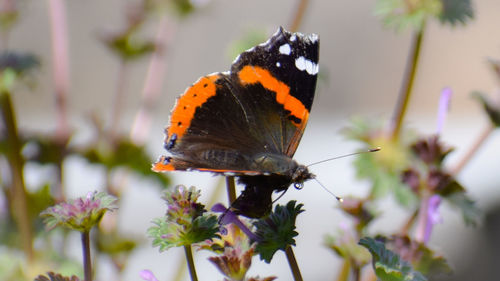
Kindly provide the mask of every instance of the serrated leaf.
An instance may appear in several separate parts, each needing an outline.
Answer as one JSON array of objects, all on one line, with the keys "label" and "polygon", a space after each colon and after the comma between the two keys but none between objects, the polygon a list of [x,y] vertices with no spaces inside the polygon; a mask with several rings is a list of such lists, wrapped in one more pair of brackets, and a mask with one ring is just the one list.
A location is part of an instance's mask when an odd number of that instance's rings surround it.
[{"label": "serrated leaf", "polygon": [[472,5],[471,0],[441,0],[442,4],[442,11],[439,17],[442,23],[448,23],[452,25],[456,25],[457,23],[466,24],[468,20],[474,19],[474,11]]},{"label": "serrated leaf", "polygon": [[202,215],[193,220],[192,224],[184,225],[179,224],[174,221],[169,221],[165,218],[157,218],[153,220],[154,226],[150,227],[147,232],[149,237],[154,238],[152,243],[154,247],[159,247],[160,252],[167,250],[173,247],[186,246],[201,242],[218,237],[217,233],[219,230],[217,218],[215,215]]},{"label": "serrated leaf", "polygon": [[378,278],[385,281],[426,281],[427,279],[419,272],[414,270],[409,263],[401,259],[399,255],[387,249],[383,243],[369,237],[364,237],[358,243],[369,250],[373,257],[372,264]]},{"label": "serrated leaf", "polygon": [[495,127],[500,127],[500,106],[494,104],[490,101],[486,97],[483,93],[477,91],[472,93],[472,97],[476,98],[483,106],[483,107],[485,111],[492,123]]},{"label": "serrated leaf", "polygon": [[79,278],[75,276],[67,277],[61,275],[53,272],[48,272],[46,276],[42,275],[40,275],[33,280],[36,281],[80,281],[80,279]]},{"label": "serrated leaf", "polygon": [[295,231],[295,223],[297,215],[304,211],[302,208],[303,204],[296,205],[296,201],[289,201],[286,206],[278,205],[276,206],[274,211],[268,217],[257,220],[253,223],[256,228],[255,234],[260,238],[257,242],[256,250],[259,254],[261,259],[269,263],[275,253],[279,250],[285,251],[289,245],[295,245],[294,237],[299,234]]},{"label": "serrated leaf", "polygon": [[385,239],[386,241],[385,245],[389,249],[400,255],[400,257],[406,261],[410,262],[415,269],[429,277],[452,273],[452,271],[446,260],[441,256],[437,255],[423,243],[421,243],[411,240],[408,236],[394,235],[389,239]]},{"label": "serrated leaf", "polygon": [[475,202],[467,196],[465,192],[454,192],[444,198],[453,206],[461,210],[464,221],[467,226],[477,226],[478,222],[481,215],[481,210],[476,206]]}]

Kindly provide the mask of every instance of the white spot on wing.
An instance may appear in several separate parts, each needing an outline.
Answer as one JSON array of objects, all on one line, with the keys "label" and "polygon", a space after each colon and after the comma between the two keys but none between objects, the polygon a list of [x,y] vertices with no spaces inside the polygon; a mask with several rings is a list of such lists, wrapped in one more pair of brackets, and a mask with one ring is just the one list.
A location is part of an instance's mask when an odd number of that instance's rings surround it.
[{"label": "white spot on wing", "polygon": [[317,74],[319,70],[319,66],[315,63],[310,60],[309,60],[302,56],[301,56],[295,60],[295,66],[301,71],[305,71],[309,74],[311,75],[315,75]]},{"label": "white spot on wing", "polygon": [[276,65],[277,67],[281,67],[281,66],[280,62],[277,62]]},{"label": "white spot on wing", "polygon": [[286,55],[290,55],[291,51],[291,48],[289,44],[284,44],[279,47],[279,53],[282,54]]},{"label": "white spot on wing", "polygon": [[290,36],[290,41],[294,42],[296,39],[296,34],[292,34],[291,38]]},{"label": "white spot on wing", "polygon": [[308,37],[309,39],[312,43],[316,43],[318,40],[318,35],[313,33],[314,34],[310,34]]}]

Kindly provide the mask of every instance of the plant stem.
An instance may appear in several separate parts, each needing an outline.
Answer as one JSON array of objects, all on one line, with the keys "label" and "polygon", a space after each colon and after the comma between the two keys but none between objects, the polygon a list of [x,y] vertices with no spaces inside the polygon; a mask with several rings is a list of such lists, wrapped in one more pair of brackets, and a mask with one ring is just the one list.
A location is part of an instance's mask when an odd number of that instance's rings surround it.
[{"label": "plant stem", "polygon": [[350,264],[349,260],[348,259],[344,259],[343,262],[341,269],[337,276],[336,281],[345,281],[349,280]]},{"label": "plant stem", "polygon": [[32,261],[33,257],[33,236],[31,223],[28,212],[26,190],[23,174],[24,161],[21,155],[21,149],[22,143],[19,137],[14,110],[9,92],[4,91],[0,93],[0,113],[3,120],[3,127],[6,132],[7,152],[7,160],[9,164],[12,184],[11,189],[11,196],[12,212],[18,228],[24,253],[29,261]]},{"label": "plant stem", "polygon": [[408,58],[402,83],[399,92],[398,96],[398,100],[394,111],[390,129],[391,139],[398,139],[401,128],[408,104],[412,91],[417,69],[421,47],[422,40],[424,33],[425,27],[425,23],[420,30],[414,32],[412,36],[412,42],[410,48],[410,53]]},{"label": "plant stem", "polygon": [[86,231],[81,233],[82,246],[83,254],[84,277],[84,281],[92,281],[92,266],[91,262],[90,243],[90,231]]},{"label": "plant stem", "polygon": [[408,234],[411,227],[414,223],[416,219],[417,218],[419,213],[418,208],[417,211],[416,209],[408,220],[403,226],[400,232],[401,232],[402,235],[406,235]]},{"label": "plant stem", "polygon": [[462,170],[465,166],[472,158],[479,149],[484,143],[491,133],[494,131],[495,127],[491,124],[489,124],[481,133],[474,143],[470,148],[465,155],[458,163],[455,167],[451,169],[451,173],[452,175],[456,175],[462,171]]},{"label": "plant stem", "polygon": [[292,22],[289,26],[289,30],[292,32],[296,32],[298,29],[301,23],[306,10],[309,2],[309,0],[299,0],[299,3],[297,4],[295,12],[293,17]]},{"label": "plant stem", "polygon": [[231,205],[236,199],[235,181],[233,176],[226,176],[226,186],[228,194],[228,198],[229,206],[231,206]]},{"label": "plant stem", "polygon": [[142,93],[142,101],[141,106],[135,117],[130,133],[130,137],[133,142],[137,144],[142,144],[146,141],[152,121],[152,117],[151,114],[157,103],[157,100],[160,94],[164,75],[166,67],[166,58],[165,60],[166,47],[172,36],[172,28],[169,28],[170,22],[166,13],[165,13],[159,21],[155,40],[156,46],[154,53],[152,54]]},{"label": "plant stem", "polygon": [[[65,4],[64,0],[49,0],[49,9],[52,39],[52,61],[53,77],[55,88],[55,100],[57,119],[56,140],[59,145],[61,150],[65,149],[70,132],[68,123],[67,108],[67,98],[70,83],[69,78],[68,40],[67,35],[67,24]],[[61,163],[57,163],[57,169],[58,181],[54,188],[56,201],[64,201],[65,193],[63,183],[63,167],[62,163],[63,159],[61,159]]]},{"label": "plant stem", "polygon": [[119,123],[124,103],[125,98],[124,96],[124,92],[126,88],[127,75],[128,63],[124,59],[120,59],[120,64],[118,70],[115,94],[113,98],[112,105],[111,115],[110,120],[109,135],[112,141],[116,139],[119,127]]},{"label": "plant stem", "polygon": [[299,268],[292,248],[289,244],[285,251],[287,259],[293,275],[295,281],[303,281],[303,279]]},{"label": "plant stem", "polygon": [[185,245],[184,247],[188,266],[190,275],[192,281],[196,281],[198,280],[194,263],[193,255],[192,250],[190,245]]},{"label": "plant stem", "polygon": [[415,235],[415,240],[418,242],[422,243],[426,243],[426,236],[428,215],[427,215],[429,207],[429,196],[425,194],[423,196],[422,194],[418,215],[418,220],[417,227]]}]

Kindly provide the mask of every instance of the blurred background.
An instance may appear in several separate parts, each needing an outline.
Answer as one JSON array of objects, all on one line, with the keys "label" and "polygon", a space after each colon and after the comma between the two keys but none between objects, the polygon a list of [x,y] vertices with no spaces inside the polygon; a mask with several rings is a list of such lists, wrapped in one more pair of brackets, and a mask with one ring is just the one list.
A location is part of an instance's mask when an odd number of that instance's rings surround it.
[{"label": "blurred background", "polygon": [[[305,33],[317,33],[320,37],[320,78],[309,123],[295,157],[298,162],[305,164],[352,152],[360,146],[344,138],[339,131],[348,125],[353,115],[389,121],[396,102],[411,39],[411,31],[385,28],[374,12],[374,1],[350,1],[310,0],[298,31]],[[467,25],[445,26],[436,21],[429,21],[423,38],[421,59],[406,119],[407,125],[425,134],[436,132],[436,118],[439,96],[445,86],[453,89],[452,104],[441,136],[444,142],[456,148],[447,161],[452,168],[485,129],[489,122],[480,105],[469,96],[472,91],[479,90],[498,97],[498,79],[487,63],[488,58],[500,58],[500,0],[473,1],[475,17]],[[198,8],[188,16],[169,14],[147,21],[140,35],[153,41],[163,18],[165,64],[158,98],[148,110],[152,117],[150,130],[143,136],[152,162],[163,153],[163,130],[176,97],[201,76],[209,73],[228,70],[234,57],[234,44],[252,32],[269,36],[280,26],[290,26],[299,1],[277,0],[273,1],[197,0]],[[111,124],[114,96],[119,87],[123,88],[122,111],[119,119],[114,123],[118,132],[128,134],[140,108],[146,76],[150,62],[149,56],[134,60],[123,71],[120,59],[102,42],[110,35],[123,31],[135,1],[111,0],[90,0],[86,1],[66,1],[70,85],[67,97],[69,126],[74,133],[71,143],[79,144],[87,143],[95,132],[90,116],[98,116],[106,126]],[[499,265],[498,242],[500,223],[500,133],[496,130],[457,177],[486,215],[478,228],[465,227],[460,214],[443,203],[442,208],[443,223],[436,226],[430,244],[447,258],[457,274],[451,280],[494,280],[487,274]],[[19,21],[9,34],[9,48],[36,54],[42,60],[34,88],[21,88],[12,96],[20,130],[35,132],[55,132],[57,125],[55,108],[49,1],[18,1]],[[324,236],[335,231],[339,224],[347,221],[336,208],[338,202],[314,182],[308,182],[302,190],[290,189],[280,201],[297,200],[304,203],[306,212],[298,218],[297,258],[305,280],[333,280],[340,268],[340,259],[322,244]],[[149,182],[131,177],[123,194],[119,219],[120,230],[140,239],[147,240],[145,233],[152,219],[165,213],[164,203],[159,197],[159,189]],[[161,254],[147,242],[132,253],[122,280],[139,280],[138,271],[150,268],[162,280],[170,280],[183,258],[183,249],[173,249]],[[364,194],[368,189],[367,183],[355,179],[351,157],[316,165],[313,171],[321,182],[337,195]],[[81,196],[104,185],[103,170],[89,165],[85,160],[74,157],[65,161],[67,198]],[[403,222],[409,213],[391,200],[387,200],[378,208],[383,215],[369,228],[375,232],[388,233]],[[174,184],[193,185],[202,189],[202,200],[208,200],[220,179],[204,173],[174,173],[171,178]],[[283,253],[278,253],[270,265],[255,259],[249,275],[276,276],[281,280],[291,280],[291,275]],[[209,254],[200,252],[195,257],[201,280],[218,280],[223,278],[206,259]],[[45,180],[52,171],[36,165],[26,167],[27,186]],[[98,280],[116,280],[109,260],[101,257],[98,261]],[[78,236],[74,236],[74,257],[80,259]],[[226,201],[222,193],[219,201]]]}]

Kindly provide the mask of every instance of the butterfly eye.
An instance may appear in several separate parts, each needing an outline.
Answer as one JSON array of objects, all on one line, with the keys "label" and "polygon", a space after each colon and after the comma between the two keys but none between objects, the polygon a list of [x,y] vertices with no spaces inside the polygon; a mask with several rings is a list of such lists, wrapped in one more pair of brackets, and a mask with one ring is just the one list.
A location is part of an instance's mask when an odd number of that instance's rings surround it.
[{"label": "butterfly eye", "polygon": [[298,190],[301,190],[304,186],[305,185],[301,182],[299,183],[294,183],[294,187]]}]

